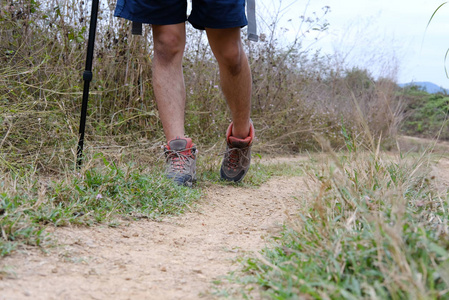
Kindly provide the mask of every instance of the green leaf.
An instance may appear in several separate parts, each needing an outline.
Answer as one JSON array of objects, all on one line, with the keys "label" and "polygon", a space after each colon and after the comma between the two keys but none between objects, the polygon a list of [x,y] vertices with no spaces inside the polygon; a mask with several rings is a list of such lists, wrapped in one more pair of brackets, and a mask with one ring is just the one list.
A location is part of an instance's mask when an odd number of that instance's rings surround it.
[{"label": "green leaf", "polygon": [[435,15],[439,9],[443,6],[449,2],[445,2],[443,3],[439,6],[438,7],[433,13],[430,19],[429,20],[428,25],[427,23],[426,30],[427,28],[430,24]]}]

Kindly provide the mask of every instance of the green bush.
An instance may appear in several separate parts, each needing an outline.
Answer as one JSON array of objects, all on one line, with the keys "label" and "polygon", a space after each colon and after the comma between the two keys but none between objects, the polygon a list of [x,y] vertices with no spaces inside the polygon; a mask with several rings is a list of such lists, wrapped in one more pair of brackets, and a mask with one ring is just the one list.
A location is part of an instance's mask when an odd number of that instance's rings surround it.
[{"label": "green bush", "polygon": [[405,108],[405,118],[400,131],[407,135],[429,138],[437,138],[444,140],[449,140],[448,114],[449,110],[449,97],[442,94],[429,94],[423,91],[407,90],[404,96]]}]

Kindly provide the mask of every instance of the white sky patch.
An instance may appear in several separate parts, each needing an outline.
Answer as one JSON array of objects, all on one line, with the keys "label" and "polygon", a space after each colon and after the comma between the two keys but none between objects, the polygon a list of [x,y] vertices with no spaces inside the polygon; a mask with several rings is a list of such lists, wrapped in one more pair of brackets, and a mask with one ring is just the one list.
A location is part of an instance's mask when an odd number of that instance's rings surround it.
[{"label": "white sky patch", "polygon": [[[306,16],[313,17],[312,12],[316,12],[321,15],[323,6],[330,6],[331,12],[325,17],[330,24],[328,31],[315,44],[312,35],[308,35],[308,39],[303,41],[306,47],[309,43],[314,48],[321,48],[326,53],[332,54],[336,51],[343,52],[349,52],[347,64],[355,64],[367,68],[375,75],[389,62],[398,64],[398,71],[396,79],[399,83],[414,81],[429,81],[441,86],[449,88],[449,81],[444,70],[444,57],[449,45],[449,3],[440,8],[426,31],[427,23],[437,7],[446,0],[313,0],[309,1],[301,0],[258,0],[257,8],[259,17],[265,19],[259,22],[264,22],[267,14],[271,16],[277,7],[286,8],[279,14],[281,18],[280,26],[287,28],[286,38],[293,39],[301,23],[300,17],[307,7]],[[449,69],[449,63],[446,64]]]}]

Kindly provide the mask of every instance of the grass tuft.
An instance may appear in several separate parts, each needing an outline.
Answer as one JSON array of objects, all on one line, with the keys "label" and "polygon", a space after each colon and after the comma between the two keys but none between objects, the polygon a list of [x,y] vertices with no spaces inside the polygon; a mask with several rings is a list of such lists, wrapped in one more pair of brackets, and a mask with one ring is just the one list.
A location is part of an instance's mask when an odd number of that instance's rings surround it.
[{"label": "grass tuft", "polygon": [[103,159],[104,166],[85,169],[80,173],[67,175],[65,179],[56,181],[48,181],[36,175],[16,175],[11,173],[1,176],[0,181],[3,191],[0,195],[0,252],[2,256],[10,253],[19,245],[26,244],[39,246],[46,238],[44,229],[48,226],[63,226],[69,224],[85,225],[89,226],[100,223],[115,226],[120,223],[120,219],[136,219],[143,218],[158,219],[165,215],[175,215],[181,213],[190,207],[201,196],[201,190],[176,185],[171,181],[166,179],[161,172],[145,170],[131,165],[120,166]]},{"label": "grass tuft", "polygon": [[424,155],[419,158],[382,158],[374,153],[368,154],[359,151],[339,156],[321,166],[313,164],[306,172],[315,180],[316,192],[304,201],[304,208],[279,237],[274,239],[274,246],[263,250],[261,257],[245,259],[242,278],[233,277],[245,287],[244,296],[248,297],[255,284],[262,288],[262,294],[272,299],[295,299],[299,297],[318,299],[446,299],[449,295],[449,283],[447,277],[449,270],[449,196],[447,191],[437,191],[429,174],[429,155]]}]

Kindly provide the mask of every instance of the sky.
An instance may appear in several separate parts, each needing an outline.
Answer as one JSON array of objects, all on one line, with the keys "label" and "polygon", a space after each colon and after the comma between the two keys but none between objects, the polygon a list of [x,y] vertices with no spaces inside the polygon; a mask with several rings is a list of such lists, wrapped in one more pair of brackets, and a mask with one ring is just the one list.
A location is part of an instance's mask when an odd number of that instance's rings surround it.
[{"label": "sky", "polygon": [[[327,31],[318,35],[312,31],[302,36],[303,46],[314,49],[322,49],[322,53],[337,54],[349,65],[367,68],[376,77],[380,76],[393,78],[399,83],[429,81],[449,89],[449,80],[446,75],[445,66],[445,55],[449,47],[449,3],[441,7],[435,15],[427,28],[427,25],[434,12],[445,0],[257,0],[257,9],[259,32],[267,31],[266,20],[275,17],[275,12],[279,12],[280,26],[286,28],[285,40],[293,40],[300,27],[303,32],[305,27],[300,18],[301,14],[307,17],[323,16],[323,7],[329,6],[330,10],[321,20],[326,20],[329,24]],[[449,73],[449,54],[446,65]]]}]

